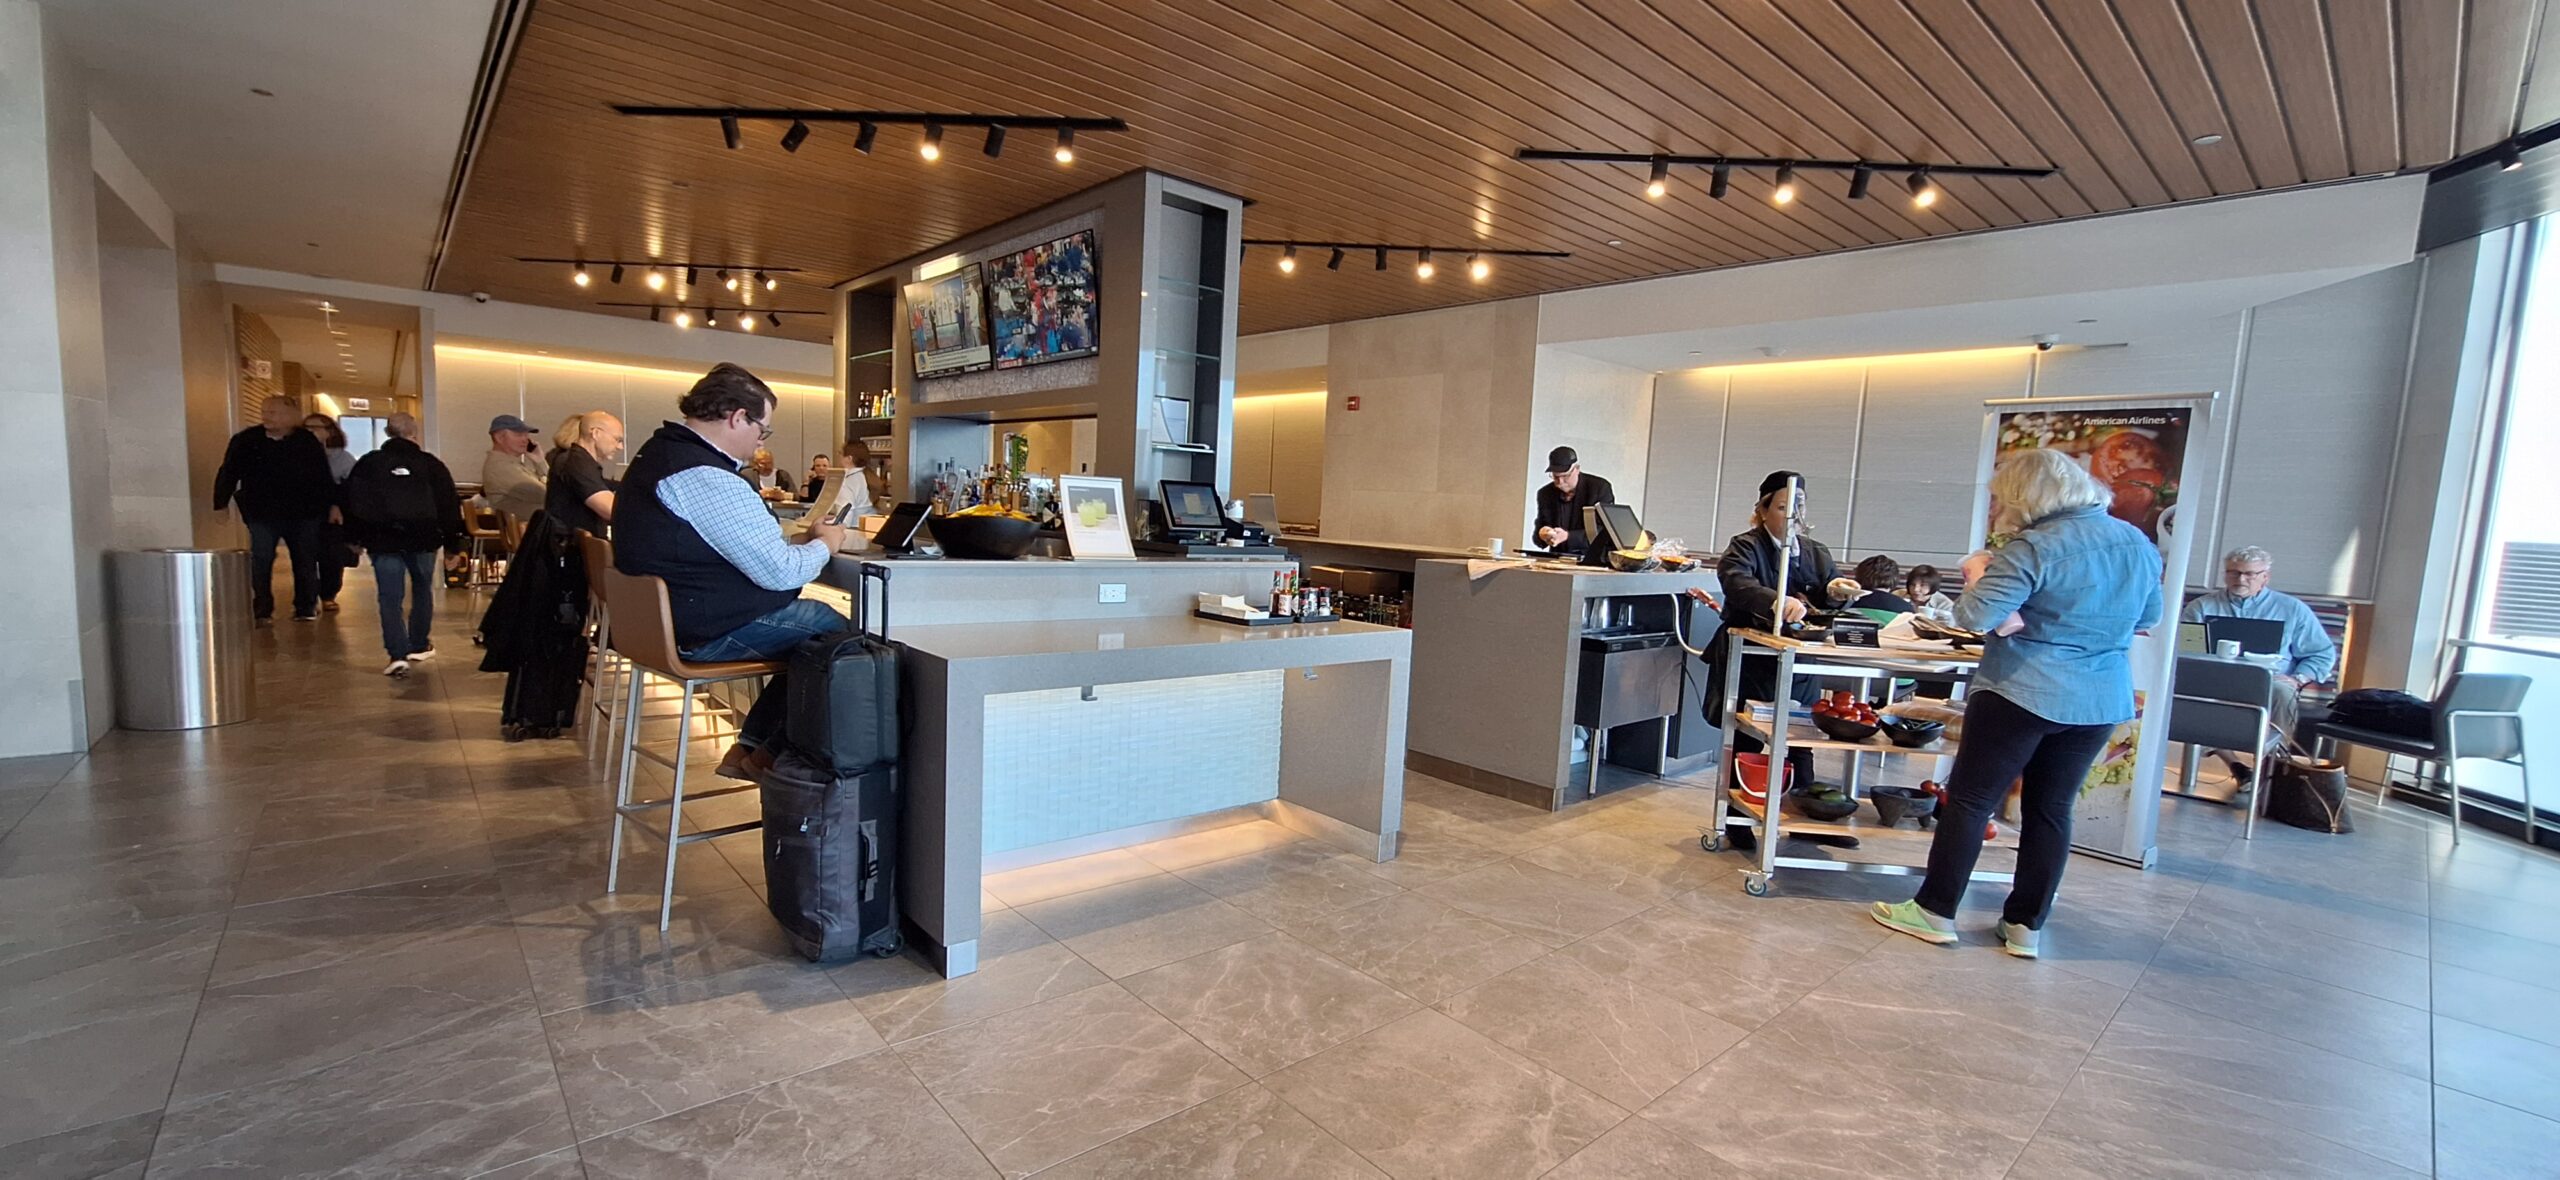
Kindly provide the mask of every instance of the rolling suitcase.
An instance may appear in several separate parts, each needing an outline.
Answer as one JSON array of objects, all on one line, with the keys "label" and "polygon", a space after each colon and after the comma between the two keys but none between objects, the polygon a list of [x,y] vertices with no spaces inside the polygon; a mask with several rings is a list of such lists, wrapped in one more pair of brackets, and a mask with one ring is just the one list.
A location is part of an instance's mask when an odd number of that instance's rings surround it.
[{"label": "rolling suitcase", "polygon": [[816,962],[841,962],[865,953],[886,957],[903,945],[895,884],[901,798],[898,753],[903,726],[897,648],[886,639],[888,570],[866,565],[862,590],[876,579],[882,592],[879,630],[868,627],[865,594],[858,594],[854,631],[807,640],[793,654],[784,691],[789,693],[785,737],[771,767],[759,778],[768,907],[800,953]]}]

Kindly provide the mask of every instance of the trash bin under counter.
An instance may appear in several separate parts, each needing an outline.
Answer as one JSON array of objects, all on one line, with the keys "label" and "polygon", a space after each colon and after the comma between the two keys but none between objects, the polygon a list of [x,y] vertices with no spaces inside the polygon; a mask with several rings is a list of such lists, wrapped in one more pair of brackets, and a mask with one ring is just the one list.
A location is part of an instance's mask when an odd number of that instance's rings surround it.
[{"label": "trash bin under counter", "polygon": [[254,716],[251,599],[248,555],[242,550],[154,549],[112,552],[109,563],[113,645],[116,663],[118,724],[126,728],[146,730],[198,729],[250,720]]},{"label": "trash bin under counter", "polygon": [[1669,717],[1681,710],[1682,652],[1671,633],[1643,631],[1599,631],[1582,636],[1574,723],[1592,732],[1586,794],[1596,794],[1599,768],[1605,757],[1606,733],[1617,726]]}]

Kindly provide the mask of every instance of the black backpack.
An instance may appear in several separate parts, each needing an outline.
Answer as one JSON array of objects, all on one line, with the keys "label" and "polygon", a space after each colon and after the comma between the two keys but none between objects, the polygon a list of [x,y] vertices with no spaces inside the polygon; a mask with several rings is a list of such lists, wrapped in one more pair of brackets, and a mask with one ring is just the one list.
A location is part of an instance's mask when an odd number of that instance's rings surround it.
[{"label": "black backpack", "polygon": [[2331,723],[2426,741],[2433,738],[2433,716],[2431,703],[2405,692],[2383,689],[2363,688],[2341,692],[2331,706],[2327,719]]},{"label": "black backpack", "polygon": [[429,475],[436,460],[423,452],[377,450],[361,459],[346,481],[347,514],[354,523],[353,532],[369,546],[387,540],[410,542],[423,540],[432,545],[441,531],[435,482]]}]

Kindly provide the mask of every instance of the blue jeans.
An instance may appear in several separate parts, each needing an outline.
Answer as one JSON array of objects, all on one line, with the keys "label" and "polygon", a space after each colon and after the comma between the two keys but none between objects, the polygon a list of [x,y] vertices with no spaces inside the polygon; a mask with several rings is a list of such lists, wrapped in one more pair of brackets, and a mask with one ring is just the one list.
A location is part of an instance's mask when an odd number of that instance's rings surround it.
[{"label": "blue jeans", "polygon": [[[784,656],[810,637],[845,632],[850,626],[845,616],[824,602],[801,598],[682,654],[687,661],[712,662],[771,659]],[[749,749],[762,749],[778,736],[786,714],[786,675],[777,672],[766,684],[742,722],[737,743]]]},{"label": "blue jeans", "polygon": [[[376,577],[380,621],[385,649],[390,659],[398,660],[429,649],[435,595],[437,591],[438,550],[369,552]],[[405,624],[402,617],[402,601],[405,587],[411,600]]]},{"label": "blue jeans", "polygon": [[289,553],[293,612],[298,616],[316,614],[319,595],[320,532],[323,518],[244,520],[250,536],[250,565],[255,619],[271,619],[275,605],[272,582],[274,556],[280,540]]}]

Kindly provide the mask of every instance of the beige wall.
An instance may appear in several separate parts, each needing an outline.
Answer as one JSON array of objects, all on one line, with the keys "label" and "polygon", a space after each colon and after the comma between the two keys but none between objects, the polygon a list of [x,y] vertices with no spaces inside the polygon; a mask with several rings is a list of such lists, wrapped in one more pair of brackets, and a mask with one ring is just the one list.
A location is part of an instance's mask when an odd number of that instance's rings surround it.
[{"label": "beige wall", "polygon": [[232,383],[237,361],[227,299],[214,279],[212,265],[181,231],[176,252],[178,313],[186,426],[187,485],[193,545],[201,547],[245,546],[245,534],[230,513],[215,513],[210,506],[211,487],[235,424]]},{"label": "beige wall", "polygon": [[177,253],[162,247],[112,246],[100,249],[100,275],[107,405],[115,426],[105,434],[114,548],[180,547],[190,544],[194,534],[188,466],[180,457],[190,453]]},{"label": "beige wall", "polygon": [[1545,455],[1559,445],[1576,449],[1583,470],[1609,480],[1618,502],[1633,506],[1642,517],[1646,495],[1655,390],[1655,374],[1543,346],[1537,350],[1533,380],[1529,465],[1521,475],[1531,496],[1515,539],[1526,539],[1534,517],[1535,489],[1545,481]]},{"label": "beige wall", "polygon": [[1235,439],[1231,499],[1259,493],[1274,495],[1281,521],[1314,526],[1322,521],[1325,435],[1329,396],[1324,389],[1291,393],[1239,397],[1235,403]]},{"label": "beige wall", "polygon": [[[1324,534],[1345,539],[1432,545],[1480,545],[1487,536],[1520,536],[1529,498],[1533,382],[1538,301],[1523,299],[1334,325],[1329,338],[1322,494]],[[1361,401],[1357,412],[1341,408],[1354,396]]]}]

